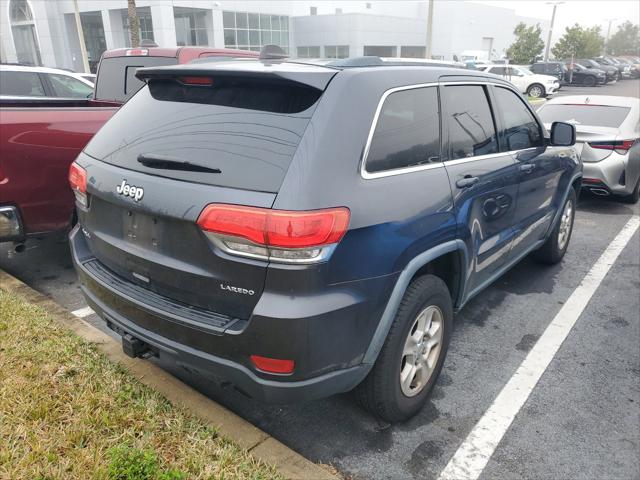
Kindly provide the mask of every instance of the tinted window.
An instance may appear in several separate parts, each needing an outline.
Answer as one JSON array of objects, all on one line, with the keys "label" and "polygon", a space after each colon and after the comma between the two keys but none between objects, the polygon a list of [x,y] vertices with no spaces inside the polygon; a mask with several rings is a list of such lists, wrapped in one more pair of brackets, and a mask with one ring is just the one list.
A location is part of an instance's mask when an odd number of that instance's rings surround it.
[{"label": "tinted window", "polygon": [[129,98],[145,84],[135,77],[135,72],[138,68],[155,66],[170,65],[175,65],[178,60],[174,57],[158,57],[136,56],[131,56],[127,57],[119,57],[105,58],[101,61],[95,87],[95,98],[102,100],[114,100],[123,102]]},{"label": "tinted window", "polygon": [[[263,82],[229,78],[215,82],[213,87],[182,86],[176,82],[152,80],[118,111],[101,129],[85,148],[87,154],[111,164],[157,176],[226,187],[277,193],[315,107],[308,102],[318,100],[321,91],[292,82]],[[165,161],[144,165],[138,161],[140,156],[162,158],[174,164],[184,162],[213,169],[219,169],[221,173],[177,170]],[[306,110],[290,113],[302,106],[307,106]]]},{"label": "tinted window", "polygon": [[501,112],[503,123],[503,130],[501,133],[508,151],[518,150],[540,146],[542,145],[543,139],[539,125],[534,117],[517,94],[508,89],[497,87],[495,93],[497,105],[497,109]]},{"label": "tinted window", "polygon": [[93,88],[79,80],[70,76],[55,74],[46,74],[51,84],[52,89],[57,97],[72,98],[87,98],[91,96],[93,92]]},{"label": "tinted window", "polygon": [[498,75],[506,75],[507,73],[507,68],[505,67],[492,67],[491,69],[490,67],[489,73],[495,74]]},{"label": "tinted window", "polygon": [[581,125],[601,126],[603,127],[618,128],[630,112],[630,108],[626,107],[607,106],[599,105],[571,105],[554,104],[550,105],[546,105],[537,112],[544,123],[551,123],[555,121],[562,121],[574,124],[577,128]]},{"label": "tinted window", "polygon": [[0,95],[15,96],[32,96],[36,97],[41,96],[45,96],[45,92],[41,81],[37,73],[33,72],[7,71],[0,71]]},{"label": "tinted window", "polygon": [[438,94],[436,86],[398,91],[390,94],[385,100],[379,115],[366,160],[366,171],[371,172],[376,172],[413,166],[439,161],[440,149],[440,136]]},{"label": "tinted window", "polygon": [[498,151],[494,124],[485,89],[483,86],[476,85],[470,86],[462,85],[460,86],[447,86],[443,88],[444,96],[445,114],[444,118],[448,124],[449,144],[449,159],[458,159],[494,153]]}]

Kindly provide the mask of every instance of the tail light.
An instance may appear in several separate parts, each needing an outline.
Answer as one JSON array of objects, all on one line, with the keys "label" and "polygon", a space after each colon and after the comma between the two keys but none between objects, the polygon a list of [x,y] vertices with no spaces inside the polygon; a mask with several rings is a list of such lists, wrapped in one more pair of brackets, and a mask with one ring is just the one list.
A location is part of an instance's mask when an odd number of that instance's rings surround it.
[{"label": "tail light", "polygon": [[201,86],[213,86],[213,80],[211,77],[191,76],[186,76],[184,77],[179,77],[179,81],[186,85]]},{"label": "tail light", "polygon": [[628,140],[613,141],[593,142],[589,142],[589,144],[592,148],[599,149],[612,150],[619,154],[623,155],[627,153],[630,148],[639,140],[637,139],[632,139]]},{"label": "tail light", "polygon": [[140,48],[133,48],[135,49],[130,49],[126,50],[125,55],[128,56],[144,56],[148,55],[148,49]]},{"label": "tail light", "polygon": [[285,374],[293,373],[295,364],[294,360],[287,360],[264,357],[256,355],[251,355],[250,358],[252,362],[257,369],[268,373]]},{"label": "tail light", "polygon": [[70,167],[69,172],[69,183],[77,200],[82,206],[87,207],[88,205],[86,190],[87,179],[86,170],[78,165],[77,163],[73,162]]},{"label": "tail light", "polygon": [[212,241],[226,252],[238,255],[287,263],[312,263],[326,259],[347,231],[350,217],[349,209],[343,207],[309,211],[289,211],[221,204],[209,204],[203,211],[196,222]]}]

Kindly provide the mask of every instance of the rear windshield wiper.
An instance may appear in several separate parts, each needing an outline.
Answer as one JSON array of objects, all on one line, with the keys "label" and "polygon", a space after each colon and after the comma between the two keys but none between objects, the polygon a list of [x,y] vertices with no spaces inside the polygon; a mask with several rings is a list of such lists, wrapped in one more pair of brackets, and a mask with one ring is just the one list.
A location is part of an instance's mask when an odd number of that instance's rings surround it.
[{"label": "rear windshield wiper", "polygon": [[211,173],[219,174],[223,172],[219,168],[214,168],[192,163],[191,162],[166,156],[153,154],[140,154],[137,159],[138,162],[150,168],[185,171]]}]

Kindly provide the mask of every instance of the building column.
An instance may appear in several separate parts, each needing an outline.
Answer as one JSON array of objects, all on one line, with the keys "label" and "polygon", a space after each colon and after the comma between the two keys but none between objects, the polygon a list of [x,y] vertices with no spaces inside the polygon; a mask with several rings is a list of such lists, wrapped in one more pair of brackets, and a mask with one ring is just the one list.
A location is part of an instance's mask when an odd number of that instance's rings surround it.
[{"label": "building column", "polygon": [[151,8],[152,21],[155,43],[162,47],[177,47],[176,38],[174,14],[172,5],[162,4],[160,5],[152,5]]},{"label": "building column", "polygon": [[209,44],[216,48],[225,48],[224,37],[224,29],[222,9],[214,7],[212,10],[212,23],[213,35],[210,39]]},{"label": "building column", "polygon": [[117,43],[116,43],[112,26],[110,13],[109,10],[101,10],[101,14],[103,26],[105,37],[105,41],[107,50],[110,50],[116,48]]}]

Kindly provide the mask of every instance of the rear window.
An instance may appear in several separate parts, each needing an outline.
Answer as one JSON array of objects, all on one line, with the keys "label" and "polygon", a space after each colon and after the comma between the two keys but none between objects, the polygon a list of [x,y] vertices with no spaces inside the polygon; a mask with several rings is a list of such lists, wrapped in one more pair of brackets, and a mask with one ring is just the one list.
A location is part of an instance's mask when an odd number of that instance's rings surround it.
[{"label": "rear window", "polygon": [[175,179],[219,186],[266,192],[277,192],[322,92],[312,87],[288,81],[226,78],[214,81],[214,86],[187,86],[176,81],[164,80],[153,80],[128,102],[102,128],[84,150],[88,155],[120,167]]},{"label": "rear window", "polygon": [[555,121],[561,121],[581,125],[599,126],[613,128],[619,128],[629,113],[631,108],[626,107],[595,105],[571,105],[556,104],[552,105],[546,105],[537,112],[544,123],[551,123]]},{"label": "rear window", "polygon": [[101,61],[95,87],[95,98],[102,100],[112,100],[124,102],[139,90],[145,84],[134,76],[138,68],[146,67],[172,65],[177,64],[177,58],[173,57],[131,56],[119,57],[103,58]]}]

